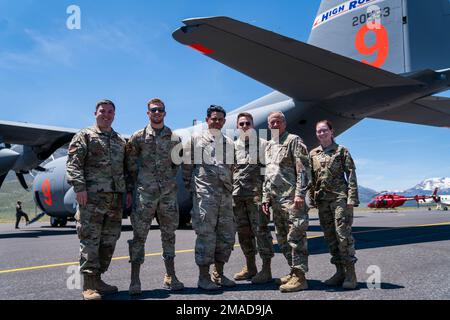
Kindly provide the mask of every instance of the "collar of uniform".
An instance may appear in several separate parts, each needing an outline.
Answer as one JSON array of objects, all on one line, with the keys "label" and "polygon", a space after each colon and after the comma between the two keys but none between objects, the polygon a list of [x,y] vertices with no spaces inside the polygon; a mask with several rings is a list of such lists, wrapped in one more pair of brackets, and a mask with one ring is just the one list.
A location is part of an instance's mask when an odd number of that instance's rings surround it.
[{"label": "collar of uniform", "polygon": [[[205,129],[207,130],[204,130],[203,136],[204,138],[209,140],[211,142],[217,141],[215,140],[216,136],[215,136],[211,133],[209,129]],[[220,137],[218,137],[220,142],[221,139],[222,140],[224,140],[224,136],[222,132],[221,133]]]},{"label": "collar of uniform", "polygon": [[[100,129],[96,124],[89,128],[93,131],[98,134],[107,134],[107,132],[100,131],[102,130]],[[113,130],[115,129],[111,128],[111,137],[117,135],[117,133]]]},{"label": "collar of uniform", "polygon": [[321,151],[326,153],[331,151],[332,152],[336,151],[338,147],[338,146],[333,140],[332,144],[325,148],[324,149],[321,145],[320,147]]},{"label": "collar of uniform", "polygon": [[[150,123],[146,126],[146,131],[147,135],[150,135],[155,136],[155,129],[152,127]],[[170,137],[172,133],[171,131],[168,127],[164,126],[162,129],[161,136],[160,134],[161,138],[163,136],[169,135]]]},{"label": "collar of uniform", "polygon": [[[279,139],[279,144],[283,144],[287,138],[289,134],[288,130],[287,132],[286,130]],[[272,140],[273,142],[273,139]]]}]

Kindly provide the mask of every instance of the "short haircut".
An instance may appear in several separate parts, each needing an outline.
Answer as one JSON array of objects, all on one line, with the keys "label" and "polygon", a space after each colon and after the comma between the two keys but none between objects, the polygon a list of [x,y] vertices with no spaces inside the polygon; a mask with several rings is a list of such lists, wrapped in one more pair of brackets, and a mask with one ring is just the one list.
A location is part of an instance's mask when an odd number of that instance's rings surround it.
[{"label": "short haircut", "polygon": [[164,103],[161,99],[157,98],[153,98],[149,100],[147,104],[148,108],[150,108],[150,105],[153,104],[162,105],[165,109],[165,105]]},{"label": "short haircut", "polygon": [[286,119],[284,113],[280,111],[276,111],[269,113],[267,120],[268,118],[269,120],[271,116],[276,115],[280,116],[283,120],[285,124],[286,123]]},{"label": "short haircut", "polygon": [[220,112],[224,114],[224,117],[226,117],[226,113],[223,107],[216,105],[210,105],[210,106],[207,110],[207,117],[210,118],[213,112]]},{"label": "short haircut", "polygon": [[103,100],[98,101],[96,105],[96,112],[100,106],[103,105],[111,105],[115,111],[115,109],[116,109],[114,104],[111,100],[105,99],[101,99]]},{"label": "short haircut", "polygon": [[322,123],[326,124],[329,129],[329,130],[333,130],[333,126],[331,121],[325,119],[325,120],[318,121],[316,124],[316,126]]},{"label": "short haircut", "polygon": [[244,117],[250,118],[252,122],[253,125],[254,122],[253,117],[250,113],[244,112],[242,112],[238,114],[237,118],[236,122],[237,121],[238,124],[239,122],[239,118]]}]

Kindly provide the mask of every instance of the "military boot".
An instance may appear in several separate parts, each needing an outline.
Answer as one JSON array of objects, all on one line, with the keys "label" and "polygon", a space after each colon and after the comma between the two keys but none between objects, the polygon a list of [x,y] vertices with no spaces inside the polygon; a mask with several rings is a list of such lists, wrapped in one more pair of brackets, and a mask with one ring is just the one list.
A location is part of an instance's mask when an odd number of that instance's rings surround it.
[{"label": "military boot", "polygon": [[164,288],[169,289],[173,291],[182,290],[184,289],[184,284],[180,281],[177,278],[175,274],[174,259],[175,258],[169,258],[164,260],[165,265],[166,269],[166,275],[165,273],[163,284]]},{"label": "military boot", "polygon": [[224,264],[223,262],[216,262],[214,266],[214,268],[211,279],[215,283],[223,287],[233,287],[237,284],[235,282],[229,279],[225,276],[223,272]]},{"label": "military boot", "polygon": [[355,269],[355,265],[353,264],[349,264],[351,265],[347,265],[345,269],[345,277],[344,281],[342,285],[342,288],[347,289],[355,289],[357,286],[357,281]]},{"label": "military boot", "polygon": [[140,274],[140,270],[141,264],[137,263],[131,263],[131,282],[129,288],[129,295],[133,296],[134,295],[139,295],[142,293],[141,288],[141,284],[139,276]]},{"label": "military boot", "polygon": [[199,266],[199,273],[198,288],[199,288],[210,291],[211,290],[219,290],[221,286],[216,285],[212,280],[211,282],[211,277],[209,271],[209,265],[205,265],[203,266]]},{"label": "military boot", "polygon": [[289,292],[295,292],[303,290],[308,289],[308,285],[305,276],[304,272],[299,269],[293,268],[292,274],[290,279],[287,283],[280,286],[280,291],[284,293]]},{"label": "military boot", "polygon": [[246,260],[246,264],[242,269],[242,270],[234,275],[234,280],[239,281],[245,280],[249,280],[257,274],[257,269],[254,255],[247,255],[245,256]]},{"label": "military boot", "polygon": [[279,285],[283,285],[287,283],[288,283],[292,276],[292,269],[291,272],[287,275],[280,278],[276,278],[275,281],[276,284]]},{"label": "military boot", "polygon": [[324,283],[328,286],[342,286],[343,283],[345,279],[345,271],[344,266],[340,264],[336,264],[336,273],[330,278],[324,281]]},{"label": "military boot", "polygon": [[102,280],[100,274],[94,276],[95,281],[95,285],[97,290],[101,295],[105,295],[117,293],[118,291],[118,287],[116,286],[109,285]]},{"label": "military boot", "polygon": [[83,288],[82,295],[84,300],[101,300],[101,296],[99,292],[96,290],[95,283],[95,275],[85,274],[83,274]]},{"label": "military boot", "polygon": [[254,276],[250,281],[254,284],[263,284],[272,281],[271,264],[271,258],[267,258],[269,259],[263,259],[263,261],[262,270]]}]

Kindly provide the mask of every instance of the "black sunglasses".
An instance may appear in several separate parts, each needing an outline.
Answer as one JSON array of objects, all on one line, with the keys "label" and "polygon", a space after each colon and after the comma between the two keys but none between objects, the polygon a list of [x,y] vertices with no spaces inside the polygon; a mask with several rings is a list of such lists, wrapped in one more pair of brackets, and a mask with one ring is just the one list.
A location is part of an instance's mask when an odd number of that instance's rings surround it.
[{"label": "black sunglasses", "polygon": [[251,124],[251,122],[241,122],[240,121],[239,126],[241,126],[241,127],[245,125],[250,126]]},{"label": "black sunglasses", "polygon": [[151,113],[156,113],[156,111],[159,111],[161,113],[165,112],[165,108],[161,108],[163,107],[159,108],[153,108],[149,110]]}]

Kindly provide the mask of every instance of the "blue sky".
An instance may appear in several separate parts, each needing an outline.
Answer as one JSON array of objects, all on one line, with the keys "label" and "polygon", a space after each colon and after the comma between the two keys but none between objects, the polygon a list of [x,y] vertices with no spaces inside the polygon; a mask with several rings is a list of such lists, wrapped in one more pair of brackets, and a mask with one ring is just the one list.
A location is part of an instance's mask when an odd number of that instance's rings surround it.
[{"label": "blue sky", "polygon": [[[118,107],[114,126],[119,132],[129,134],[144,126],[147,122],[145,102],[151,97],[158,96],[166,102],[168,109],[167,124],[175,129],[189,126],[194,118],[203,119],[206,107],[212,103],[223,105],[230,111],[272,91],[273,90],[172,40],[171,34],[185,18],[219,15],[225,15],[306,42],[320,1],[316,0],[293,1],[281,0],[238,1],[234,0],[220,1],[179,0],[175,1],[94,1],[34,0],[6,1],[0,0],[0,119],[76,128],[88,126],[93,122],[93,109],[96,101],[105,97],[112,99]],[[379,190],[410,188],[425,178],[450,176],[450,130],[375,120],[364,120],[336,139],[349,148],[356,161],[359,181],[361,185]],[[67,7],[74,4],[81,8],[81,30],[70,30],[66,28]]]}]

